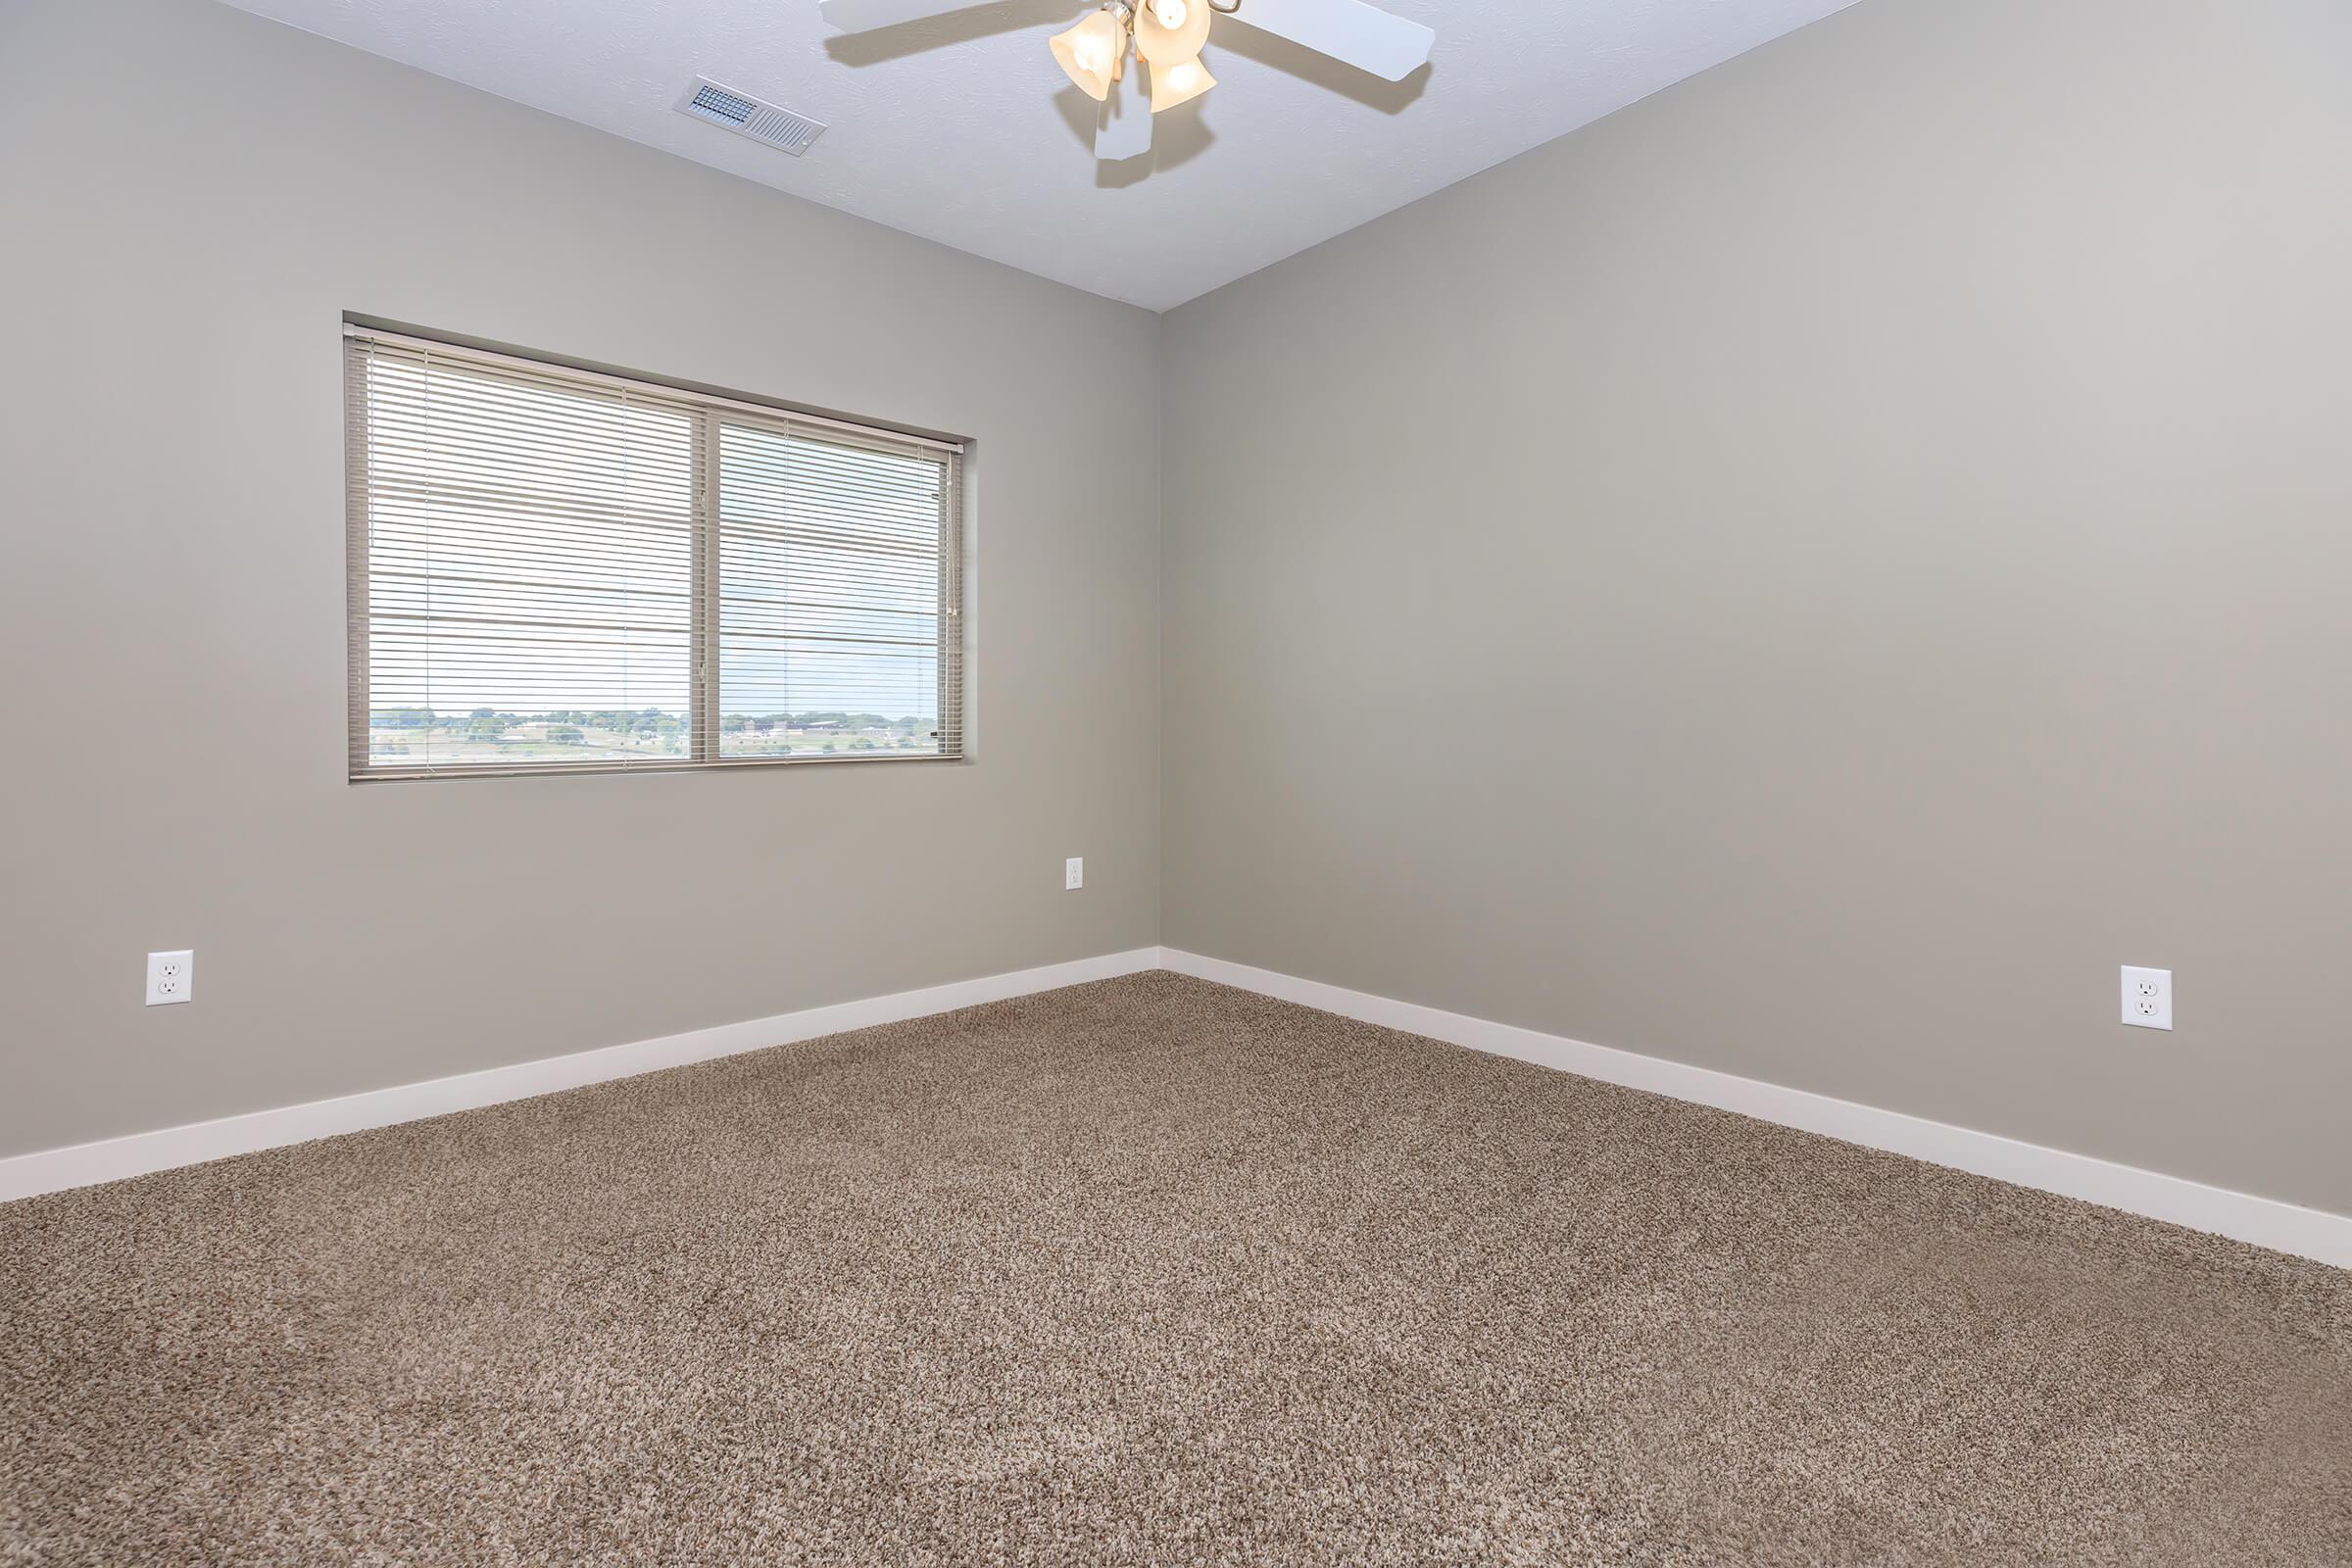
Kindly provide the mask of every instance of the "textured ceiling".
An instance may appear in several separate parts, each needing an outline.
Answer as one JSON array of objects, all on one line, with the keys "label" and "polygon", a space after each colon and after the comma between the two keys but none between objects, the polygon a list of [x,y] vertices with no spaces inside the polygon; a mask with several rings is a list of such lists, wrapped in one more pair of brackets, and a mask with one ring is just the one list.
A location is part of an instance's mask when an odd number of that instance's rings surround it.
[{"label": "textured ceiling", "polygon": [[[1251,28],[1218,22],[1204,57],[1220,82],[1211,94],[1158,117],[1152,156],[1099,168],[1091,152],[1096,107],[1065,80],[1045,48],[1048,35],[1081,13],[1085,0],[989,0],[957,15],[857,36],[834,34],[808,0],[234,0],[241,8],[874,220],[1116,299],[1162,311],[1356,225],[1852,3],[1848,0],[1386,0],[1387,8],[1438,29],[1432,65],[1401,83],[1385,83]],[[680,92],[697,74],[808,114],[831,127],[806,158],[798,160],[673,112]]]}]

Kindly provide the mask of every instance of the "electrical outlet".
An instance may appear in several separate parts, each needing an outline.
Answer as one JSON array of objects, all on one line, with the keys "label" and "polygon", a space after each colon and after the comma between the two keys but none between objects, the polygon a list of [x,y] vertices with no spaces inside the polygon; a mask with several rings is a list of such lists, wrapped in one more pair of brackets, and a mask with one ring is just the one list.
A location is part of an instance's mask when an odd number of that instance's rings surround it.
[{"label": "electrical outlet", "polygon": [[1083,858],[1070,858],[1065,862],[1065,890],[1078,890],[1084,886]]},{"label": "electrical outlet", "polygon": [[192,1000],[193,966],[193,951],[150,953],[147,956],[146,981],[146,1004],[153,1005],[186,1003]]},{"label": "electrical outlet", "polygon": [[2173,976],[2170,970],[2125,966],[2122,970],[2122,1001],[2121,1021],[2126,1025],[2170,1031],[2174,1026]]}]

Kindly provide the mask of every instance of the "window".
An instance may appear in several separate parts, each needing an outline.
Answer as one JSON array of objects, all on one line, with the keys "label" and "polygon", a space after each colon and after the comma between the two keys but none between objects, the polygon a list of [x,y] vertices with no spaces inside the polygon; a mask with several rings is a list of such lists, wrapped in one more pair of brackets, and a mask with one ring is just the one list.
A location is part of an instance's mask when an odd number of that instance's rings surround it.
[{"label": "window", "polygon": [[358,779],[957,758],[962,754],[959,455],[954,444],[352,326],[346,329],[350,532],[351,777]]}]

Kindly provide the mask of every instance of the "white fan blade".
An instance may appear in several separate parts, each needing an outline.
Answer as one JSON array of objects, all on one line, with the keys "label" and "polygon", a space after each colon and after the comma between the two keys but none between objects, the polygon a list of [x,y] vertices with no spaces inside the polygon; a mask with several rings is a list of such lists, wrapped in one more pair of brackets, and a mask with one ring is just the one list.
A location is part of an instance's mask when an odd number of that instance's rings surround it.
[{"label": "white fan blade", "polygon": [[1238,21],[1293,41],[1388,80],[1399,80],[1428,62],[1436,34],[1432,28],[1355,0],[1244,0],[1237,12],[1217,18],[1217,24]]},{"label": "white fan blade", "polygon": [[1140,84],[1141,73],[1133,70],[1114,87],[1102,108],[1094,149],[1099,162],[1123,161],[1150,152],[1152,136],[1152,117],[1148,98]]},{"label": "white fan blade", "polygon": [[971,8],[984,0],[820,0],[820,11],[826,23],[843,31],[854,32],[889,26]]}]

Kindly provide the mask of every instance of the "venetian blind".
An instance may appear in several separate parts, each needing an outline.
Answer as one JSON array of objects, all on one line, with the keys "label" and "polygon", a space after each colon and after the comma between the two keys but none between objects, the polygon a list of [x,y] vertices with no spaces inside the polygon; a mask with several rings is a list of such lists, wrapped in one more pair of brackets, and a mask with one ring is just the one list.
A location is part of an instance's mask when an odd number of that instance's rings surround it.
[{"label": "venetian blind", "polygon": [[956,758],[962,754],[959,450],[944,442],[355,327],[346,332],[350,500],[351,774],[355,778]]}]

